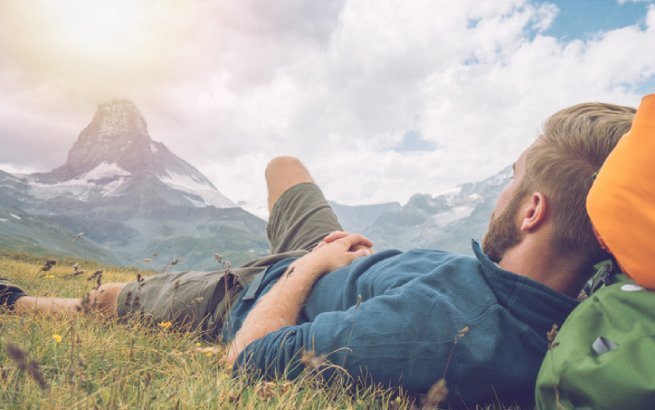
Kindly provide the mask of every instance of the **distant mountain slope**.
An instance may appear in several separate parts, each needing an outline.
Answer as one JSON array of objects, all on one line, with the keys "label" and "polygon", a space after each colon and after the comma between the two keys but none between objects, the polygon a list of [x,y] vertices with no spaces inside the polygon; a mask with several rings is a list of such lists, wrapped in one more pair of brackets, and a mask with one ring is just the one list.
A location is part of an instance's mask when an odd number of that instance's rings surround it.
[{"label": "distant mountain slope", "polygon": [[63,256],[70,256],[97,260],[104,263],[116,265],[126,264],[125,261],[108,251],[104,247],[92,240],[76,240],[77,233],[67,228],[48,217],[41,217],[28,214],[21,210],[9,208],[0,205],[0,247],[26,253]]},{"label": "distant mountain slope", "polygon": [[[346,207],[339,205],[334,208],[345,229],[363,233],[373,241],[378,249],[393,248],[404,250],[415,248],[434,248],[464,254],[471,254],[470,239],[480,240],[486,231],[491,213],[500,193],[511,177],[511,166],[494,176],[479,182],[460,185],[456,190],[445,194],[434,196],[426,194],[416,194],[402,207],[377,208],[371,205],[360,207]],[[368,216],[375,215],[375,219],[370,223],[362,225],[364,218],[354,221],[352,216],[366,213],[371,209],[384,209],[379,213],[370,212]]]},{"label": "distant mountain slope", "polygon": [[[0,217],[13,223],[0,223],[0,246],[21,250],[37,250],[83,256],[113,263],[143,266],[145,258],[156,253],[160,266],[177,259],[176,268],[210,269],[216,265],[213,255],[219,253],[238,263],[267,251],[268,246],[265,234],[265,222],[240,208],[219,192],[211,182],[195,168],[175,155],[163,144],[152,140],[148,133],[146,122],[134,104],[125,100],[114,100],[99,106],[91,122],[82,131],[69,152],[66,163],[50,172],[27,175],[13,175],[0,171]],[[19,226],[7,216],[11,214],[24,214],[29,222]],[[84,232],[83,239],[69,243],[76,234]]]},{"label": "distant mountain slope", "polygon": [[401,204],[396,202],[377,204],[354,206],[350,206],[337,203],[333,201],[329,202],[343,227],[349,231],[356,232],[363,232],[374,224],[381,215],[389,213],[393,213],[401,210]]}]

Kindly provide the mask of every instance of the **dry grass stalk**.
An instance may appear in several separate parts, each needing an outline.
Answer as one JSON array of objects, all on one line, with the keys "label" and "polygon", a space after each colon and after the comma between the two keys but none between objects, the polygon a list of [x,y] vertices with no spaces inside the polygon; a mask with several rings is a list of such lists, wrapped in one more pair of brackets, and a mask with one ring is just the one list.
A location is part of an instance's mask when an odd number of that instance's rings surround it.
[{"label": "dry grass stalk", "polygon": [[164,273],[171,271],[169,270],[171,269],[179,263],[182,261],[178,258],[176,258],[170,262],[166,264],[162,270]]},{"label": "dry grass stalk", "polygon": [[[44,263],[43,267],[42,265],[39,272],[46,272],[50,271],[53,267],[57,265],[57,261],[55,260],[46,260]],[[43,274],[40,275],[43,276]]]},{"label": "dry grass stalk", "polygon": [[96,290],[101,287],[102,282],[102,278],[104,271],[105,270],[96,270],[87,280],[89,281],[96,280],[96,287],[93,289]]},{"label": "dry grass stalk", "polygon": [[42,390],[48,389],[48,384],[41,370],[38,362],[32,359],[29,359],[26,351],[14,344],[10,343],[6,348],[8,356],[14,361],[19,369],[26,372],[37,384]]},{"label": "dry grass stalk", "polygon": [[440,378],[429,390],[424,399],[423,409],[429,409],[438,407],[438,405],[446,400],[448,394],[448,390],[445,378]]},{"label": "dry grass stalk", "polygon": [[460,339],[464,337],[471,330],[467,325],[464,328],[460,329],[455,337],[445,365],[443,375],[430,389],[423,399],[423,408],[426,409],[439,407],[437,406],[446,400],[448,393],[448,389],[446,385],[446,377],[449,366],[456,347]]},{"label": "dry grass stalk", "polygon": [[327,361],[326,355],[316,355],[314,351],[305,350],[307,351],[303,351],[300,361],[306,368],[313,370],[319,370],[330,362]]}]

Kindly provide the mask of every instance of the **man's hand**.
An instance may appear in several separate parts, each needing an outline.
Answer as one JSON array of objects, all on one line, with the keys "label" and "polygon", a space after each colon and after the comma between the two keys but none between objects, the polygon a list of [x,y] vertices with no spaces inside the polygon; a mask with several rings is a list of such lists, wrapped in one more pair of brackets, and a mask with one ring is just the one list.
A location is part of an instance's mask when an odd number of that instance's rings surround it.
[{"label": "man's hand", "polygon": [[302,258],[298,262],[306,263],[322,273],[323,274],[327,273],[347,265],[359,257],[371,255],[373,243],[363,235],[350,233],[341,231],[336,231],[327,236],[324,240],[315,247],[313,251]]},{"label": "man's hand", "polygon": [[[321,248],[326,245],[331,243],[335,241],[346,237],[353,234],[349,232],[343,231],[334,231],[325,237],[321,242],[317,244],[313,251],[315,251]],[[376,252],[370,247],[361,245],[351,250],[368,249],[371,255]]]}]

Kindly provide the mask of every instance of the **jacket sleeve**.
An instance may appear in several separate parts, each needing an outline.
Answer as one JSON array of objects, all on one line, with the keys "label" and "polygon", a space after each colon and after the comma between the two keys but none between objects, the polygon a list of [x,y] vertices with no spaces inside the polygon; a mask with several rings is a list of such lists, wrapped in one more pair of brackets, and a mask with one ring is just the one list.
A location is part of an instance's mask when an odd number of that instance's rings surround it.
[{"label": "jacket sleeve", "polygon": [[412,391],[425,391],[439,378],[454,335],[461,323],[457,315],[442,304],[438,308],[441,312],[435,321],[436,302],[419,289],[408,287],[402,287],[362,302],[344,311],[322,313],[317,316],[314,321],[281,329],[251,343],[241,354],[235,364],[235,370],[246,369],[268,378],[279,377],[296,378],[304,367],[316,368],[328,379],[336,373],[347,373],[352,379],[378,383],[391,387],[402,385]]}]

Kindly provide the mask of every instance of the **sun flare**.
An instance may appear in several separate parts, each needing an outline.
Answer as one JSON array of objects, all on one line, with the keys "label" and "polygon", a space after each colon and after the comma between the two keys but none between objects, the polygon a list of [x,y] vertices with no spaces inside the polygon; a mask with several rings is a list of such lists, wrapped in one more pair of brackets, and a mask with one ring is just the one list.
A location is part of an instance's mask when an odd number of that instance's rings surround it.
[{"label": "sun flare", "polygon": [[131,43],[137,42],[144,36],[144,32],[135,21],[133,14],[120,3],[77,1],[73,7],[60,10],[57,18],[53,20],[54,28],[61,32],[62,39],[71,47],[79,52],[91,55],[95,53],[106,53],[117,54],[129,47]]},{"label": "sun flare", "polygon": [[10,25],[3,31],[12,33],[13,41],[5,43],[6,55],[20,66],[24,75],[39,81],[58,77],[57,87],[76,93],[80,86],[100,99],[108,98],[118,93],[128,93],[144,81],[158,76],[179,75],[174,69],[175,62],[184,59],[197,31],[198,22],[203,17],[198,7],[188,7],[187,3],[175,0],[62,0],[57,2],[42,0],[8,0],[0,6],[0,14],[11,15],[11,19],[0,16],[0,24]]},{"label": "sun flare", "polygon": [[43,11],[47,17],[47,25],[44,31],[49,34],[51,44],[55,45],[61,54],[87,59],[119,59],[136,58],[147,46],[153,46],[153,42],[158,36],[154,15],[146,10],[147,4],[143,2],[133,1],[102,1],[70,0],[65,3],[67,7],[61,7],[61,3],[44,3]]}]

